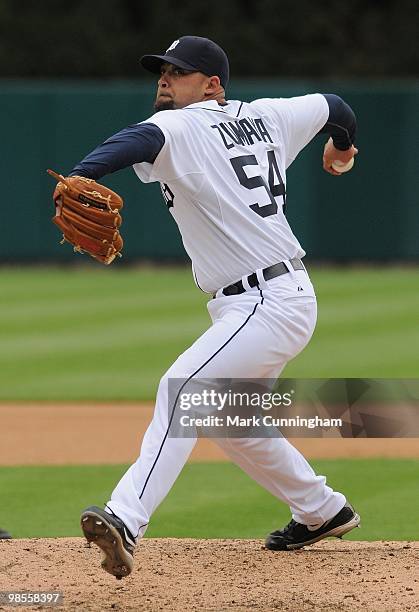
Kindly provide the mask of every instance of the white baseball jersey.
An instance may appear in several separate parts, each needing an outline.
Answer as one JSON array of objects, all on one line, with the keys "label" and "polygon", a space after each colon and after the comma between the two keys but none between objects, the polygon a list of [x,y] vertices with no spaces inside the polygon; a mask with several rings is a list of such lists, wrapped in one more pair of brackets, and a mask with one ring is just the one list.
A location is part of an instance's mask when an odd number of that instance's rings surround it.
[{"label": "white baseball jersey", "polygon": [[145,122],[157,124],[164,134],[165,143],[153,164],[142,162],[134,165],[134,170],[143,182],[160,182],[167,205],[179,228],[185,248],[191,259],[196,284],[205,292],[214,293],[220,288],[240,280],[242,276],[281,261],[304,256],[305,252],[294,235],[283,212],[286,194],[286,170],[298,154],[328,121],[329,107],[321,93],[288,99],[259,99],[250,103],[231,101],[221,107],[215,100],[192,104],[182,109],[158,112]]}]

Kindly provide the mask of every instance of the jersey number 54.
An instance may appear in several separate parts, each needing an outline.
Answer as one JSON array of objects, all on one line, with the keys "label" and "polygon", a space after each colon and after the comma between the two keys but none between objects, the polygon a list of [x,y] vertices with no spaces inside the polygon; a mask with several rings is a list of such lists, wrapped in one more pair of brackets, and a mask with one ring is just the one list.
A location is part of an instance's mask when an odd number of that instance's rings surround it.
[{"label": "jersey number 54", "polygon": [[276,214],[278,210],[278,205],[274,197],[283,196],[283,209],[285,209],[285,186],[281,177],[274,150],[267,151],[268,165],[268,183],[263,175],[259,175],[252,177],[248,177],[245,171],[245,166],[255,165],[259,165],[258,161],[255,155],[244,155],[229,159],[241,185],[250,190],[260,187],[263,187],[266,191],[270,200],[269,204],[260,205],[259,203],[255,203],[249,206],[257,214],[264,218]]}]

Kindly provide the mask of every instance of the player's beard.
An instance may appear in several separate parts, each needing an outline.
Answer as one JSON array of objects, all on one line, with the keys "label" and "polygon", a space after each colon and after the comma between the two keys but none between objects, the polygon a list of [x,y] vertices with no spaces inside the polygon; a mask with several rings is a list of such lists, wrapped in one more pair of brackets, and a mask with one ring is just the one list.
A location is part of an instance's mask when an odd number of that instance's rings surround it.
[{"label": "player's beard", "polygon": [[154,105],[154,109],[156,113],[157,112],[165,110],[172,110],[175,108],[173,99],[165,97],[161,100],[157,99]]}]

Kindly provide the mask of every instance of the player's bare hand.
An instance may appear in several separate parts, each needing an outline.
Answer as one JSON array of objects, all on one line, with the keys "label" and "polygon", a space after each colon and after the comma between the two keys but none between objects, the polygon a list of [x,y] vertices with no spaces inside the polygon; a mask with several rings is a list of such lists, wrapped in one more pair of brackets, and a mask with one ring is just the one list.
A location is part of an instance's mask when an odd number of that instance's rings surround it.
[{"label": "player's bare hand", "polygon": [[342,174],[336,171],[332,166],[333,162],[337,160],[345,164],[349,162],[354,156],[358,154],[358,149],[352,145],[350,149],[343,151],[336,148],[333,144],[332,138],[329,138],[324,148],[323,159],[323,169],[327,172],[335,176],[339,176]]}]

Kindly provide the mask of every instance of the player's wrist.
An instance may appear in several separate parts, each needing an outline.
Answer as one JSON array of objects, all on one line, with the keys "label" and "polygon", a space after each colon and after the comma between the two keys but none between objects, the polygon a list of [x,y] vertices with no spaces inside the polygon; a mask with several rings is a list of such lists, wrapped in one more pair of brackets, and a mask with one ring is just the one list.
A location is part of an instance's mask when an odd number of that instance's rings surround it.
[{"label": "player's wrist", "polygon": [[332,137],[332,142],[333,146],[337,151],[344,152],[348,151],[352,149],[354,145],[353,143],[349,144],[348,143],[342,144],[341,142],[337,141],[333,138]]}]

